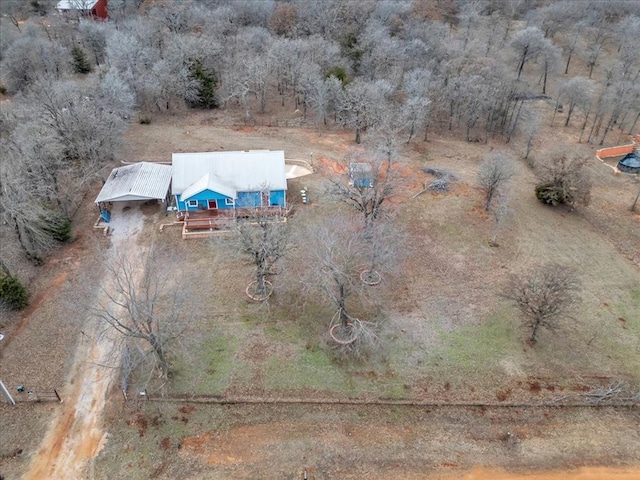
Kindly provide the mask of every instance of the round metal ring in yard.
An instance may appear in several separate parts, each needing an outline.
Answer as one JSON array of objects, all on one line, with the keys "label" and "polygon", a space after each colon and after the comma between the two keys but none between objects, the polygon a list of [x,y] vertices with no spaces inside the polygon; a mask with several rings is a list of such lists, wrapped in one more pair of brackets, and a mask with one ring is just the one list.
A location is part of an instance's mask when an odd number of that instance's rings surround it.
[{"label": "round metal ring in yard", "polygon": [[365,270],[360,273],[360,278],[363,283],[370,286],[374,286],[380,284],[382,279],[380,273],[374,270],[373,271]]},{"label": "round metal ring in yard", "polygon": [[265,285],[265,290],[266,290],[264,294],[258,294],[255,290],[256,284],[257,286],[257,281],[253,280],[247,287],[245,291],[247,296],[252,300],[258,302],[264,301],[269,298],[273,292],[273,286],[271,282],[267,280],[264,281]]},{"label": "round metal ring in yard", "polygon": [[332,326],[329,332],[329,334],[334,341],[339,344],[344,345],[348,345],[353,343],[357,339],[357,335],[353,327],[353,323],[348,323],[346,326],[351,327],[352,331],[351,338],[344,340],[340,339],[335,336],[334,330],[339,327],[343,327],[342,326],[341,322]]}]

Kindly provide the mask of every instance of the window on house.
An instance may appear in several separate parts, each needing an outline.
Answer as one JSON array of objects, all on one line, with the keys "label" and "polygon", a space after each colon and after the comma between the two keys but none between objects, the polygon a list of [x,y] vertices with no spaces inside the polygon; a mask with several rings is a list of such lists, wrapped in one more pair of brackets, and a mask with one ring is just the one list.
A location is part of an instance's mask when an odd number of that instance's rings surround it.
[{"label": "window on house", "polygon": [[234,205],[234,199],[230,198],[226,198],[225,201],[225,205]]},{"label": "window on house", "polygon": [[187,203],[188,207],[198,207],[198,201],[196,200],[189,200]]}]

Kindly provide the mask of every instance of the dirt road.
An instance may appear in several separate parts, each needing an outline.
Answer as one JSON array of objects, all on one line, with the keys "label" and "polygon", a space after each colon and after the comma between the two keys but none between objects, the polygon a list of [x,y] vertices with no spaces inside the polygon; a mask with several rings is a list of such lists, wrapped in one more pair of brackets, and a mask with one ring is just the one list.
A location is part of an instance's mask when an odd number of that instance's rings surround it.
[{"label": "dirt road", "polygon": [[466,474],[461,477],[457,474],[454,478],[464,480],[635,480],[640,478],[640,468],[615,468],[593,467],[586,467],[571,471],[564,470],[564,471],[541,472],[524,474],[517,474],[507,473],[506,471],[486,468],[477,468]]},{"label": "dirt road", "polygon": [[[48,431],[24,478],[28,480],[33,480],[66,478],[70,479],[93,478],[92,470],[93,460],[103,446],[106,439],[106,431],[103,424],[103,412],[109,390],[116,376],[117,369],[104,367],[110,365],[117,365],[119,356],[111,332],[103,333],[104,326],[88,318],[87,327],[83,333],[87,338],[96,340],[79,342],[69,380],[69,390],[63,393],[63,404],[62,409],[52,422]],[[119,251],[126,251],[133,258],[141,253],[136,238],[142,229],[143,213],[130,211],[125,215],[119,215],[115,211],[110,225],[111,245],[107,254],[107,258],[114,255]],[[106,276],[100,284],[106,289],[110,281]]]}]

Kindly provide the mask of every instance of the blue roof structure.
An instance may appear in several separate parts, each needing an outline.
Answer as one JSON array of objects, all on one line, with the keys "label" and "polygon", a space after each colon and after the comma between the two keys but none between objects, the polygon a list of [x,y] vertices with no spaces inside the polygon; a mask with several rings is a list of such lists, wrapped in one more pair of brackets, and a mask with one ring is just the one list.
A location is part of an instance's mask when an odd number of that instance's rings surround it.
[{"label": "blue roof structure", "polygon": [[640,174],[640,155],[637,150],[628,154],[619,161],[617,167],[621,171],[627,173],[633,173]]}]

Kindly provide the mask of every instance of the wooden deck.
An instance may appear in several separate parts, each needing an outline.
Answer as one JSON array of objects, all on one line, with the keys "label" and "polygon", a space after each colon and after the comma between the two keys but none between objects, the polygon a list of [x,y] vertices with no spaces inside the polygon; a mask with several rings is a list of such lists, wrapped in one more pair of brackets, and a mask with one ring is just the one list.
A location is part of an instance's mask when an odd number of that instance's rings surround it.
[{"label": "wooden deck", "polygon": [[212,231],[217,230],[229,229],[233,223],[239,220],[248,219],[258,216],[264,216],[273,217],[274,220],[282,220],[286,218],[286,209],[278,206],[268,207],[244,208],[218,209],[181,212],[178,214],[178,218],[184,221],[184,231],[203,230],[208,230]]}]

